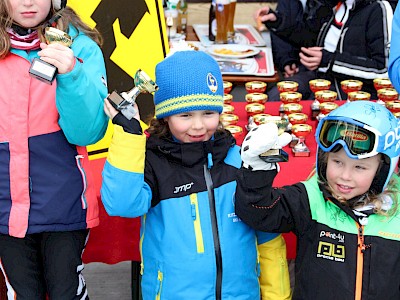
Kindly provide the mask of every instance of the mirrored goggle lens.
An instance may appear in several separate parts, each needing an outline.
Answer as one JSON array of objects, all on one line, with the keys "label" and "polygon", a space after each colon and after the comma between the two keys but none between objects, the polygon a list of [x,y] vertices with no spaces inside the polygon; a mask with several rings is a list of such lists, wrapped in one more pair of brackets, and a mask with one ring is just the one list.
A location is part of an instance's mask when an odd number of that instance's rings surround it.
[{"label": "mirrored goggle lens", "polygon": [[330,151],[335,144],[340,140],[343,140],[351,154],[355,155],[359,155],[371,153],[374,149],[376,138],[374,133],[362,127],[352,124],[347,123],[342,121],[333,121],[327,120],[322,126],[319,136],[319,141],[321,146],[323,147],[325,151]]}]

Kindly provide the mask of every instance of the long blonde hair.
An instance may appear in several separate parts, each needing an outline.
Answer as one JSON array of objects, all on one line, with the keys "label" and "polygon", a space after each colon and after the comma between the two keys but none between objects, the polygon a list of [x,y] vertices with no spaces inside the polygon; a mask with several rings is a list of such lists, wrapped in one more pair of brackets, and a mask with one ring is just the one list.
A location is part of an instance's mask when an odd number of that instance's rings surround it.
[{"label": "long blonde hair", "polygon": [[[60,18],[57,22],[57,28],[64,31],[68,31],[68,26],[71,25],[79,31],[84,33],[96,42],[101,47],[103,40],[99,32],[95,29],[90,28],[89,26],[84,23],[74,10],[67,6],[66,8],[58,12],[51,8],[51,15],[61,14]],[[8,0],[2,0],[0,3],[0,59],[4,58],[9,52],[11,47],[10,39],[8,34],[6,30],[12,26],[13,22],[10,12],[11,11],[11,7]],[[37,29],[41,40],[44,41],[43,32],[44,28],[44,24],[40,24]]]},{"label": "long blonde hair", "polygon": [[[376,194],[369,190],[362,199],[362,200],[356,203],[354,207],[350,207],[353,209],[359,208],[371,204],[374,206],[374,212],[377,214],[387,216],[389,217],[395,214],[398,208],[399,200],[398,198],[399,192],[397,188],[398,186],[398,181],[393,178],[398,175],[392,174],[391,179],[390,179],[386,188],[382,193]],[[327,166],[328,156],[330,152],[325,152],[321,151],[318,155],[319,165],[323,164],[323,165]],[[329,193],[333,195],[333,190],[328,183],[326,179],[321,177],[321,172],[318,172],[318,180],[321,184],[325,186]],[[389,196],[392,200],[392,207],[388,210],[384,210],[384,199]],[[344,205],[349,206],[349,204],[347,200],[337,196],[337,200]],[[384,159],[382,157],[381,162],[379,168],[378,166],[377,174],[379,173],[381,168],[384,163]],[[311,174],[317,173],[315,167]]]}]

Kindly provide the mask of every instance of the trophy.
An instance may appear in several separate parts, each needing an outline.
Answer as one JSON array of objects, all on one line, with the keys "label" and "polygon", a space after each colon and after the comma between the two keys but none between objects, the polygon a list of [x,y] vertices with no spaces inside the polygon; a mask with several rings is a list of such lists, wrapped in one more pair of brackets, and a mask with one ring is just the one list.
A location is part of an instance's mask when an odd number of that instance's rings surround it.
[{"label": "trophy", "polygon": [[[270,163],[279,162],[285,162],[289,159],[288,155],[284,150],[280,149],[271,149],[259,155],[260,158],[265,161]],[[269,116],[264,119],[264,123],[274,123],[277,125],[278,129],[278,134],[282,134],[286,129],[288,125],[289,122],[287,118],[283,118],[279,116]]]},{"label": "trophy", "polygon": [[248,123],[245,127],[247,130],[248,131],[260,125],[261,124],[265,123],[267,118],[271,116],[271,115],[264,113],[260,113],[249,117]]},{"label": "trophy", "polygon": [[335,91],[327,90],[321,90],[323,91],[319,91],[315,92],[315,99],[318,100],[319,104],[319,113],[316,118],[317,120],[321,119],[324,115],[323,112],[321,112],[320,106],[322,103],[333,102],[336,100],[337,100],[337,94]]},{"label": "trophy", "polygon": [[396,101],[387,101],[389,102],[385,102],[385,104],[386,108],[390,111],[397,117],[397,116],[400,112],[400,102]]},{"label": "trophy", "polygon": [[237,139],[243,134],[243,130],[242,127],[241,127],[237,125],[229,125],[225,127],[225,129],[231,132],[232,136],[236,139]]},{"label": "trophy", "polygon": [[248,94],[249,93],[264,93],[266,90],[267,85],[265,82],[259,81],[251,81],[245,83],[245,88]]},{"label": "trophy", "polygon": [[229,125],[236,125],[239,120],[239,117],[237,115],[228,113],[225,113],[220,115],[220,120],[224,127],[225,127]]},{"label": "trophy", "polygon": [[331,83],[329,80],[321,79],[314,79],[309,81],[309,85],[310,89],[314,94],[315,98],[311,105],[311,119],[315,120],[319,113],[320,113],[320,109],[319,107],[320,103],[315,94],[319,91],[329,90]]},{"label": "trophy", "polygon": [[227,81],[223,81],[223,85],[224,91],[225,94],[229,94],[231,92],[232,88],[233,87],[232,82]]},{"label": "trophy", "polygon": [[308,147],[305,143],[305,139],[308,134],[312,131],[312,129],[311,125],[305,124],[294,124],[292,127],[292,134],[293,134],[298,138],[298,142],[292,149],[293,155],[296,157],[305,157],[310,156],[310,151]]},{"label": "trophy", "polygon": [[294,103],[298,104],[301,100],[302,98],[302,94],[298,92],[292,91],[289,91],[285,92],[281,92],[280,95],[281,104],[279,108],[279,112],[281,116],[284,116],[285,114],[284,106],[287,104]]},{"label": "trophy", "polygon": [[233,113],[235,108],[234,107],[234,106],[230,104],[225,104],[224,102],[223,107],[222,115],[223,114],[229,114]]},{"label": "trophy", "polygon": [[[342,91],[348,95],[350,92],[359,91],[360,91],[363,85],[363,82],[358,80],[348,79],[350,80],[344,80],[340,82]],[[346,102],[350,102],[348,98]]]},{"label": "trophy", "polygon": [[279,92],[279,93],[288,92],[297,92],[298,88],[298,83],[294,81],[281,81],[277,83],[277,88]]},{"label": "trophy", "polygon": [[352,92],[349,92],[348,95],[348,101],[352,102],[353,101],[357,101],[362,100],[369,101],[371,97],[370,93],[362,91],[356,91]]},{"label": "trophy", "polygon": [[247,103],[257,103],[264,104],[268,99],[268,95],[263,93],[253,92],[255,93],[250,93],[245,95],[245,99]]},{"label": "trophy", "polygon": [[257,114],[264,113],[265,109],[265,105],[260,103],[250,103],[245,106],[245,109],[247,113],[247,118],[248,118]]},{"label": "trophy", "polygon": [[375,78],[373,81],[374,88],[377,90],[375,91],[377,91],[383,88],[393,88],[393,86],[389,78]]},{"label": "trophy", "polygon": [[[31,64],[29,71],[30,75],[35,78],[51,85],[57,74],[57,68],[53,65],[44,61],[39,58],[34,58]],[[58,43],[67,47],[70,47],[72,43],[72,38],[68,34],[61,30],[57,29],[53,27],[46,27],[44,35],[47,44],[51,44]]]},{"label": "trophy", "polygon": [[[308,119],[308,115],[300,112],[293,112],[295,113],[290,113],[288,116],[289,123],[288,128],[289,126],[290,131],[292,131],[292,126],[296,124],[305,124]],[[292,141],[289,143],[289,147],[293,148],[298,142],[298,140],[299,140],[297,136],[292,133]]]},{"label": "trophy", "polygon": [[391,101],[398,101],[399,97],[399,95],[397,91],[393,88],[382,88],[377,91],[378,98],[377,103],[379,103],[385,105],[386,102]]},{"label": "trophy", "polygon": [[224,93],[223,99],[223,103],[226,104],[231,104],[231,103],[233,99],[233,95],[228,93]]},{"label": "trophy", "polygon": [[158,87],[156,83],[143,71],[140,68],[136,73],[134,79],[134,87],[130,91],[126,92],[118,93],[117,91],[113,91],[107,98],[114,107],[116,109],[120,111],[128,120],[132,119],[136,112],[134,108],[134,104],[136,99],[140,93],[151,93],[157,91]]},{"label": "trophy", "polygon": [[338,107],[339,106],[337,103],[331,102],[324,102],[320,104],[320,113],[317,117],[317,119],[318,121],[325,117],[327,115],[332,111]]}]

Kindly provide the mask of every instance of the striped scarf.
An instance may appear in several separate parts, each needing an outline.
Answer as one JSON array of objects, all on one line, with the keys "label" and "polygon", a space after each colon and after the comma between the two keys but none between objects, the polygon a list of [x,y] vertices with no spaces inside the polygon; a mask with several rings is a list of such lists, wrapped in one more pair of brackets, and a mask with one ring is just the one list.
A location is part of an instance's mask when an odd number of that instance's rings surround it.
[{"label": "striped scarf", "polygon": [[39,39],[37,30],[35,30],[23,36],[18,34],[14,29],[8,27],[7,31],[10,37],[11,44],[12,48],[16,49],[27,50],[35,50],[40,48],[40,39]]}]

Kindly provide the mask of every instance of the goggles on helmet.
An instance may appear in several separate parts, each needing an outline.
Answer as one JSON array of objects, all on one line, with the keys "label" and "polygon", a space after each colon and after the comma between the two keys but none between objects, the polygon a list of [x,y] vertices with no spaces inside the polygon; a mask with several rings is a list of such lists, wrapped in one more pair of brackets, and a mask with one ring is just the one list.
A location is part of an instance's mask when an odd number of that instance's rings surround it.
[{"label": "goggles on helmet", "polygon": [[326,152],[330,152],[337,145],[342,145],[348,156],[354,159],[360,159],[370,157],[383,152],[386,137],[381,135],[377,130],[367,125],[350,118],[342,117],[336,117],[332,119],[327,116],[321,120],[316,133],[317,142],[320,149]]}]

